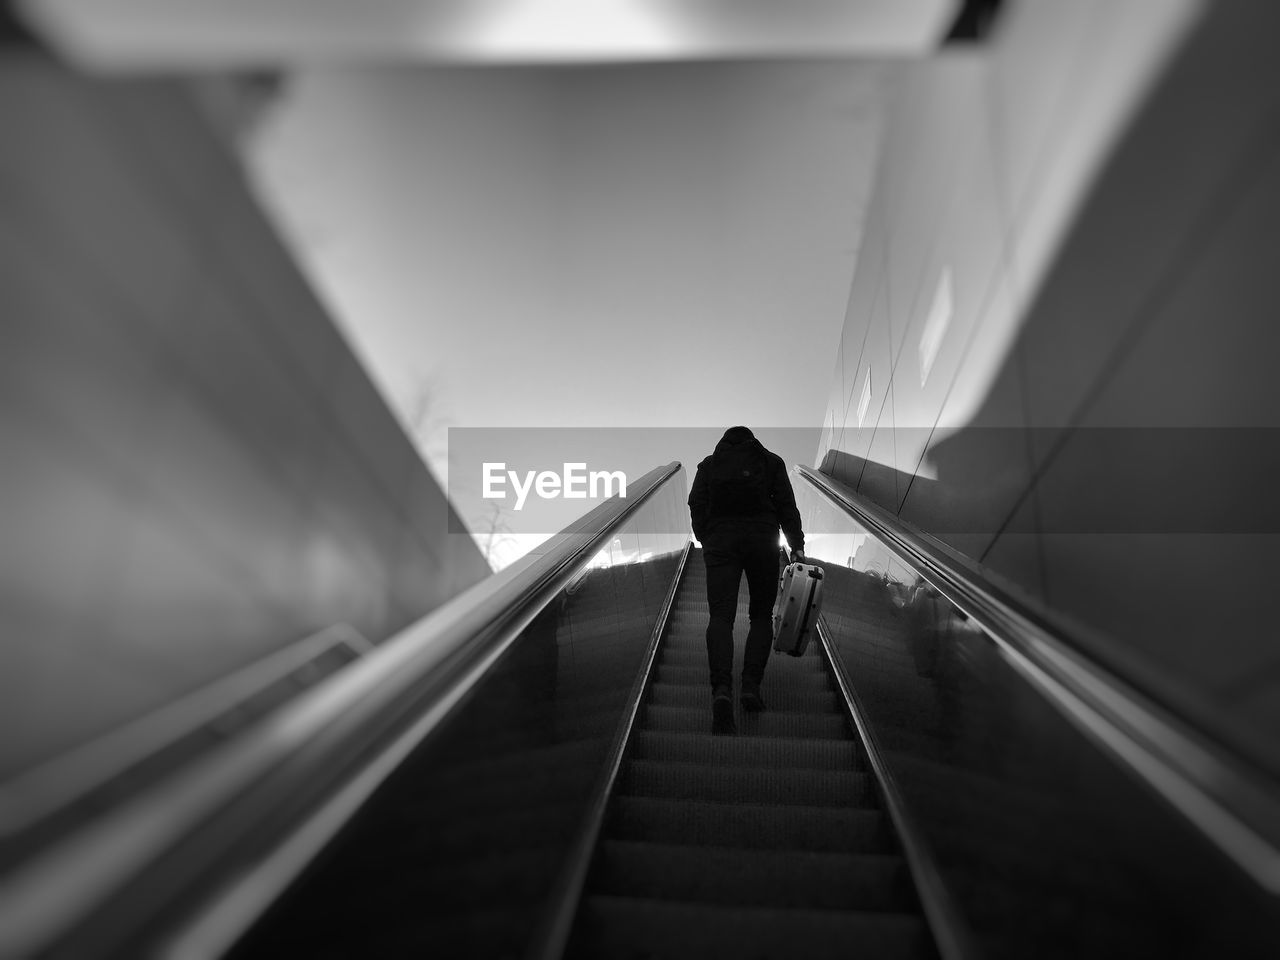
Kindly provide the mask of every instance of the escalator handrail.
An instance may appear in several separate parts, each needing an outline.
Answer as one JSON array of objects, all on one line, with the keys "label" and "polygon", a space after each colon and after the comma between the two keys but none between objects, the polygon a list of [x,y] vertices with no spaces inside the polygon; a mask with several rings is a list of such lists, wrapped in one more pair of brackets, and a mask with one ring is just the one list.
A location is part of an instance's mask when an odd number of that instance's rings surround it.
[{"label": "escalator handrail", "polygon": [[1062,713],[1159,794],[1246,875],[1271,896],[1280,895],[1280,815],[1273,788],[1223,748],[1199,734],[1115,673],[1089,656],[1067,628],[1052,622],[977,571],[952,559],[945,549],[889,512],[818,471],[798,464],[794,471],[828,500],[875,536],[992,638],[1008,662]]},{"label": "escalator handrail", "polygon": [[[310,634],[141,717],[109,731],[0,784],[0,842],[22,835],[31,838],[42,831],[32,829],[87,801],[102,803],[100,797],[122,778],[136,779],[136,768],[188,740],[222,731],[262,692],[314,664],[337,649],[346,648],[353,659],[374,650],[374,645],[347,623],[339,623]],[[173,758],[174,765],[182,762],[182,758]]]},{"label": "escalator handrail", "polygon": [[104,954],[112,952],[109,934],[117,945],[139,938],[165,941],[167,955],[216,956],[226,949],[304,868],[394,768],[449,714],[536,615],[589,563],[617,529],[683,468],[673,461],[628,484],[628,497],[613,497],[510,567],[480,582],[187,768],[72,832],[0,877],[0,956],[27,956],[78,943]]}]

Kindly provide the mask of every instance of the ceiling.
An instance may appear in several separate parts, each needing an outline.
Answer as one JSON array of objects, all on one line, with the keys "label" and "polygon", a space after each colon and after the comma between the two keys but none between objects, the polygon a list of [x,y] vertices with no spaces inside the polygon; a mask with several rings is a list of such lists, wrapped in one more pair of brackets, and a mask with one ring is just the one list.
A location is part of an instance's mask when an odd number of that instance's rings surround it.
[{"label": "ceiling", "polygon": [[[209,82],[262,69],[281,78],[247,135],[233,138],[264,208],[437,476],[446,479],[448,427],[705,427],[747,423],[789,461],[811,461],[817,441],[804,430],[822,421],[896,62],[936,51],[961,5],[945,0],[308,0],[19,0],[18,9],[47,44],[79,67],[108,74],[202,76]],[[694,463],[709,451],[660,434],[650,460]]]},{"label": "ceiling", "polygon": [[[314,285],[442,477],[446,427],[686,427],[743,422],[757,428],[817,426],[822,420],[878,150],[885,94],[894,73],[883,64],[848,61],[615,65],[578,68],[331,67],[297,71],[243,148],[262,199]],[[811,461],[818,440],[807,436],[787,459]],[[696,463],[706,450],[666,454]]]},{"label": "ceiling", "polygon": [[17,0],[17,9],[46,41],[84,67],[106,70],[213,69],[345,62],[492,63],[542,63],[917,55],[937,47],[962,5],[956,0],[647,0],[341,0]]}]

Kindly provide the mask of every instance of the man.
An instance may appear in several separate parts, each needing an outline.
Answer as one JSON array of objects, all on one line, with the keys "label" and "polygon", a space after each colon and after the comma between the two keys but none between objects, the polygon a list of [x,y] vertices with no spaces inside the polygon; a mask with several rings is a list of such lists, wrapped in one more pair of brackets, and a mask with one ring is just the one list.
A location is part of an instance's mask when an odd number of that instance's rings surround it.
[{"label": "man", "polygon": [[800,518],[783,459],[765,449],[746,426],[735,426],[726,431],[713,453],[698,465],[688,501],[694,535],[702,543],[710,614],[706,637],[713,701],[713,733],[728,734],[736,731],[732,701],[733,631],[740,580],[745,571],[749,592],[749,627],[741,676],[740,699],[744,711],[757,712],[766,707],[759,691],[772,643],[772,610],[778,583],[778,532],[781,527],[795,560],[803,560],[803,537]]}]

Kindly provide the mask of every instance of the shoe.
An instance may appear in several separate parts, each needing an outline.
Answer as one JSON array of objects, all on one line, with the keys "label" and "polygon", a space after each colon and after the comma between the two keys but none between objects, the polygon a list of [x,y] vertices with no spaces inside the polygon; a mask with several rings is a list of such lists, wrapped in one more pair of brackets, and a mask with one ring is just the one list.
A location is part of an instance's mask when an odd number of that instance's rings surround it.
[{"label": "shoe", "polygon": [[765,705],[760,693],[759,682],[743,679],[741,689],[740,702],[745,712],[756,713],[766,710]]},{"label": "shoe", "polygon": [[713,714],[712,733],[716,735],[731,735],[736,733],[736,725],[734,715],[732,697],[728,692],[722,692],[718,691],[714,697],[712,706]]}]

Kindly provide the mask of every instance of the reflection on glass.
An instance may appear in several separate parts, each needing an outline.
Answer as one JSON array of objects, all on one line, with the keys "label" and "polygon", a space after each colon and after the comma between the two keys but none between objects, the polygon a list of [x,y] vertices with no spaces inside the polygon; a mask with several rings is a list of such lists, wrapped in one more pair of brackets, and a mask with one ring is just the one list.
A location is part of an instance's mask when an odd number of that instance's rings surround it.
[{"label": "reflection on glass", "polygon": [[881,542],[801,478],[795,484],[805,528],[807,553],[825,567],[824,621],[903,799],[939,864],[944,882],[984,953],[993,956],[1280,956],[1275,908],[1212,853],[1204,842],[1014,671],[997,644]]},{"label": "reflection on glass", "polygon": [[679,473],[640,508],[553,601],[537,616],[445,724],[384,785],[309,877],[296,887],[237,947],[234,956],[392,956],[424,952],[434,956],[516,956],[529,938],[587,808],[641,665],[656,618],[688,538],[672,520],[684,516],[685,476]]}]

